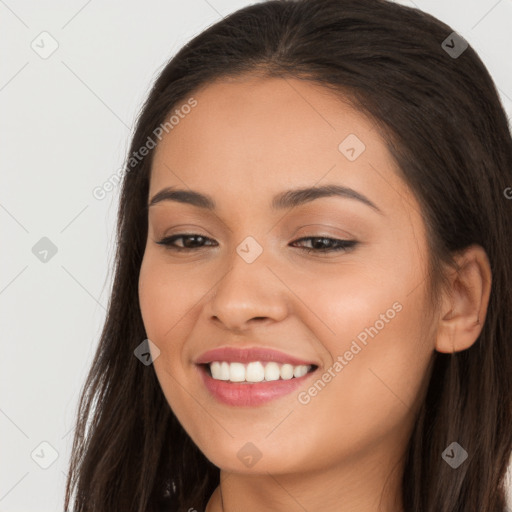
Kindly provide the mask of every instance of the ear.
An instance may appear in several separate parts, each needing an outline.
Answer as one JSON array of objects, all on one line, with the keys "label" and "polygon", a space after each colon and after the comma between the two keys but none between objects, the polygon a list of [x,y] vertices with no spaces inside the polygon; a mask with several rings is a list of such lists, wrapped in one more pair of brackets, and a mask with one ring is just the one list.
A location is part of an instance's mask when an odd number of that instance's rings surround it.
[{"label": "ear", "polygon": [[480,245],[472,245],[456,255],[455,258],[460,270],[450,270],[450,287],[443,292],[442,307],[439,317],[439,322],[435,349],[439,352],[450,353],[461,351],[470,347],[474,344],[481,332],[486,317],[491,288],[492,274],[489,261],[485,251]]}]

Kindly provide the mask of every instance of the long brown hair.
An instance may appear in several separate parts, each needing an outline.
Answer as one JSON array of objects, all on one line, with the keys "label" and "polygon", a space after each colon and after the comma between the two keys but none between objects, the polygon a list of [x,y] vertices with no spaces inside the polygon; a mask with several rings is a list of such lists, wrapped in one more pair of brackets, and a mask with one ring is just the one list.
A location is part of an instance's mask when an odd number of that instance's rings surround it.
[{"label": "long brown hair", "polygon": [[[455,252],[478,243],[489,256],[493,278],[486,320],[478,340],[469,349],[453,354],[435,353],[429,385],[410,440],[402,483],[404,510],[412,512],[505,512],[504,482],[512,448],[512,202],[506,192],[512,185],[512,141],[506,116],[490,74],[471,46],[465,47],[449,26],[421,11],[383,0],[273,0],[239,9],[196,36],[173,57],[159,75],[139,115],[124,173],[118,216],[115,273],[107,315],[97,351],[81,395],[66,490],[65,507],[73,503],[75,512],[141,512],[202,510],[219,482],[219,469],[204,456],[182,428],[165,399],[152,366],[145,366],[134,355],[134,350],[146,337],[138,301],[138,278],[147,236],[147,200],[153,150],[144,158],[133,157],[172,111],[196,92],[218,78],[254,73],[270,77],[292,77],[315,82],[336,91],[374,121],[404,179],[420,202],[428,234],[433,306],[439,285],[444,282],[443,270]],[[442,451],[455,440],[470,454],[468,462],[453,470],[441,457]]]}]

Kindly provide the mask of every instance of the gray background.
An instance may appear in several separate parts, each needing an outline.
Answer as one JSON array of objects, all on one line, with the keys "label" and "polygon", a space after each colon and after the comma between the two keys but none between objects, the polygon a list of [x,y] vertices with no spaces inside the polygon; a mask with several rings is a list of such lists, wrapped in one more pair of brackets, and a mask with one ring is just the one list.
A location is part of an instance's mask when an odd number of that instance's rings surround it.
[{"label": "gray background", "polygon": [[[149,3],[116,0],[108,3],[93,1],[14,2],[0,0],[2,59],[0,69],[0,152],[1,156],[0,211],[3,244],[0,280],[0,305],[2,328],[2,356],[0,360],[0,425],[1,431],[0,512],[62,510],[65,476],[70,453],[77,400],[98,341],[110,289],[114,228],[119,186],[100,200],[93,197],[93,188],[101,186],[122,166],[136,114],[155,77],[171,56],[189,39],[228,13],[253,2],[229,0],[154,1]],[[512,118],[512,0],[405,0],[399,3],[419,8],[441,19],[462,35],[476,49],[495,80],[508,116]],[[58,251],[54,254],[42,237],[47,237]]]}]

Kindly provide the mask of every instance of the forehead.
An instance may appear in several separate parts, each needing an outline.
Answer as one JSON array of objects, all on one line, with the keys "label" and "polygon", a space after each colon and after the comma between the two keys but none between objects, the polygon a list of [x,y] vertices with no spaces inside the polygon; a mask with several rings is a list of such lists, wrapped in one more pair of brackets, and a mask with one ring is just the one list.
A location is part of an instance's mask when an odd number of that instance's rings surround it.
[{"label": "forehead", "polygon": [[[405,198],[409,205],[415,201],[407,187],[396,173],[396,165],[383,140],[374,128],[372,121],[333,92],[315,83],[292,78],[266,78],[250,77],[220,80],[207,85],[191,95],[197,103],[162,139],[155,150],[150,183],[150,197],[164,187],[174,186],[199,190],[227,201],[237,198],[257,203],[285,189],[304,187],[333,182],[360,190],[381,205],[383,210]],[[175,105],[173,112],[181,106]]]}]

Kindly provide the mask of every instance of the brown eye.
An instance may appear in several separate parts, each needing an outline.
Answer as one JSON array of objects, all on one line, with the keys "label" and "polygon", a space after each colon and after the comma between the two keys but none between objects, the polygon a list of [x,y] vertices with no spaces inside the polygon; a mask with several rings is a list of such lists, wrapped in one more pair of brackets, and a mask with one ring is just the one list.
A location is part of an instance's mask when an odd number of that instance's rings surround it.
[{"label": "brown eye", "polygon": [[293,242],[295,244],[304,241],[311,241],[312,247],[302,247],[302,249],[308,252],[328,252],[341,251],[346,250],[355,246],[358,242],[355,240],[342,240],[325,237],[305,237]]},{"label": "brown eye", "polygon": [[[163,239],[157,242],[158,244],[163,245],[172,250],[181,251],[193,250],[198,248],[200,249],[205,246],[201,244],[208,240],[213,242],[213,240],[209,238],[202,235],[196,234],[185,234],[178,234],[163,238]],[[183,246],[176,245],[174,242],[179,239],[182,239],[183,243]]]}]

